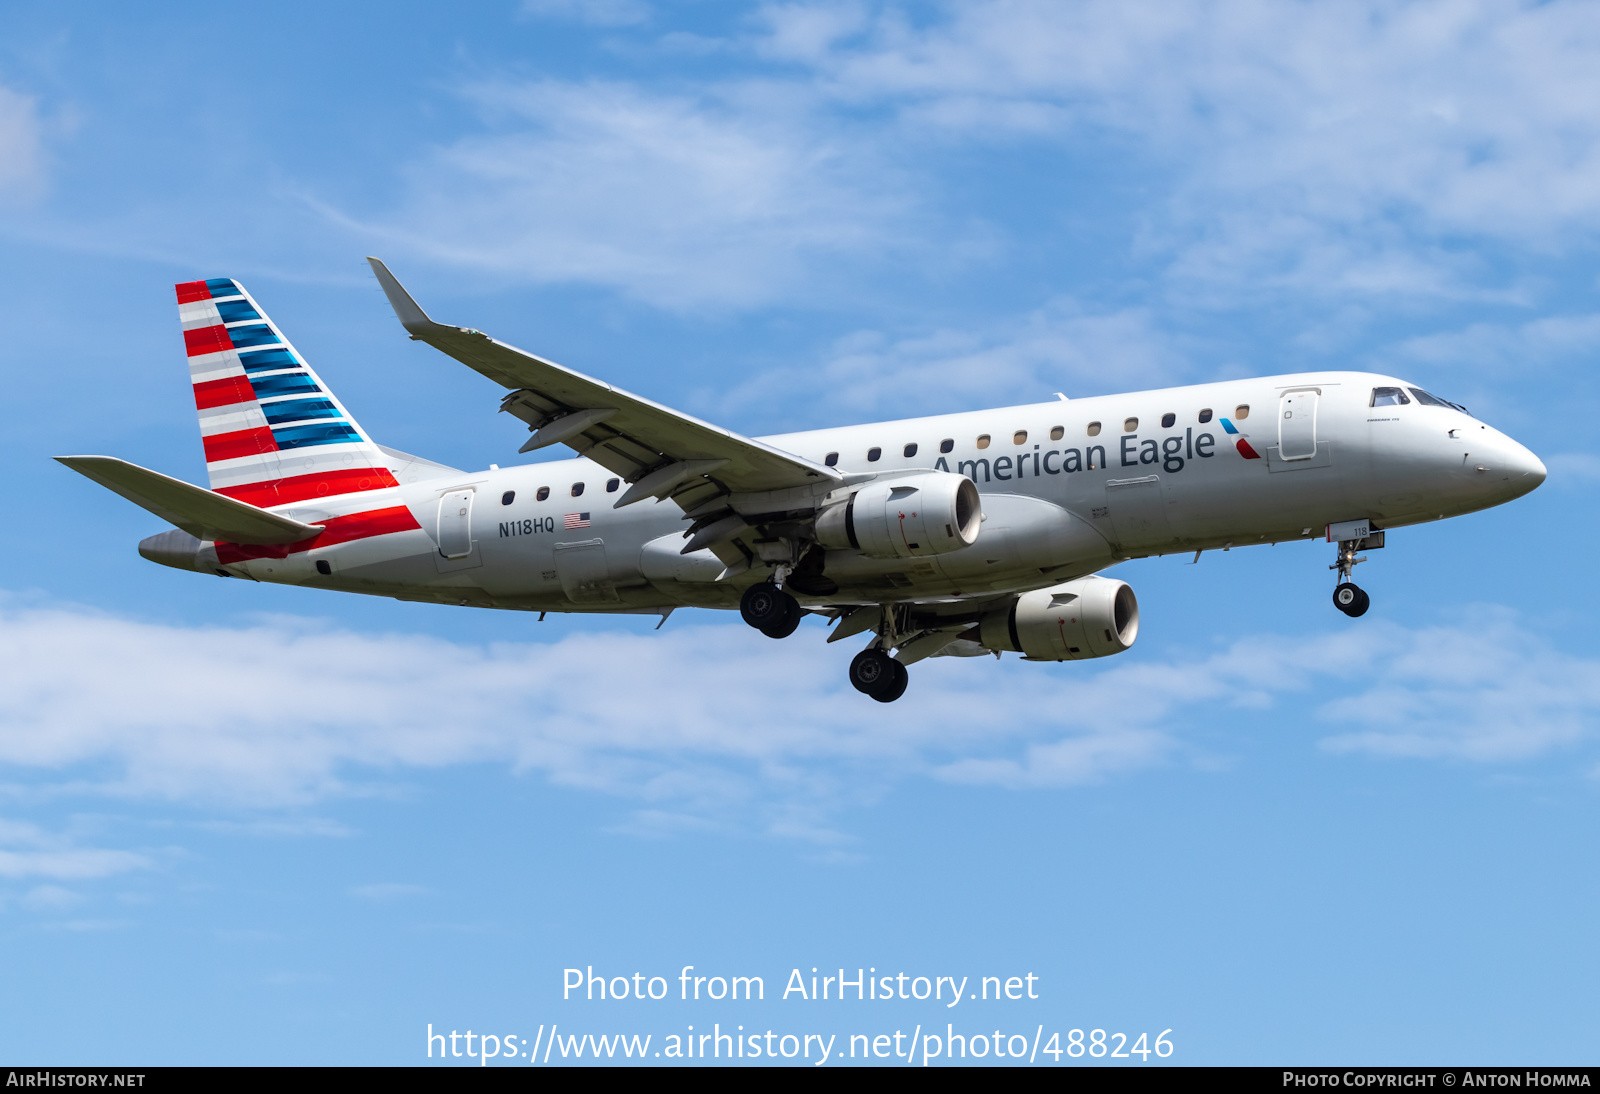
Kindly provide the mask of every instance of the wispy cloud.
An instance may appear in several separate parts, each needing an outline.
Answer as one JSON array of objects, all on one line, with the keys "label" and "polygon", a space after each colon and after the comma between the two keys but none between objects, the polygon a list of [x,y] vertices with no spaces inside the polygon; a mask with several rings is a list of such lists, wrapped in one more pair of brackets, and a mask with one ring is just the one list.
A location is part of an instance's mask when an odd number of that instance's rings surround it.
[{"label": "wispy cloud", "polygon": [[[104,877],[149,867],[152,862],[145,856],[122,850],[84,847],[67,837],[46,831],[32,824],[0,819],[0,879],[46,878],[57,880],[84,880]],[[34,892],[57,893],[53,886]]]},{"label": "wispy cloud", "polygon": [[[825,646],[809,626],[779,650],[741,626],[695,626],[648,636],[595,632],[548,643],[477,647],[414,635],[365,635],[278,624],[239,628],[165,626],[60,609],[4,612],[0,623],[0,760],[47,777],[92,764],[121,772],[100,791],[217,806],[274,808],[338,795],[403,772],[469,763],[495,763],[630,800],[637,809],[630,830],[727,823],[835,845],[840,810],[870,803],[902,779],[924,777],[1017,787],[1079,785],[1157,764],[1204,761],[1209,744],[1180,728],[1196,703],[1249,717],[1290,697],[1312,718],[1328,751],[1501,763],[1522,761],[1579,745],[1600,709],[1600,665],[1553,651],[1508,614],[1491,610],[1455,625],[1408,629],[1374,622],[1336,636],[1246,639],[1205,659],[1052,666],[942,658],[917,667],[911,694],[889,709],[870,703],[842,684],[843,651]],[[15,829],[0,872],[44,877],[95,876],[144,864],[138,856],[40,843],[36,830]]]},{"label": "wispy cloud", "polygon": [[792,405],[797,392],[817,391],[829,424],[837,424],[841,410],[859,414],[892,413],[899,417],[1050,399],[1055,391],[1074,396],[1173,384],[1189,378],[1194,370],[1178,338],[1160,329],[1151,313],[1143,309],[1096,311],[1064,298],[1025,315],[986,325],[984,331],[948,330],[896,339],[876,331],[859,331],[838,341],[822,361],[802,368],[769,370],[717,397],[716,413],[733,414],[755,405]]},{"label": "wispy cloud", "polygon": [[532,17],[576,22],[593,26],[607,27],[630,26],[648,21],[651,15],[651,6],[642,0],[522,0],[522,11]]},{"label": "wispy cloud", "polygon": [[350,894],[365,900],[386,901],[412,896],[424,895],[431,891],[426,888],[414,884],[398,883],[373,883],[351,887]]},{"label": "wispy cloud", "polygon": [[42,190],[45,179],[45,167],[41,125],[35,99],[0,85],[0,199],[19,199],[35,197]]},{"label": "wispy cloud", "polygon": [[1483,271],[1451,248],[1462,236],[1557,251],[1600,230],[1600,118],[1586,106],[1600,96],[1600,69],[1593,63],[1600,32],[1587,5],[1439,0],[1423,3],[1130,5],[1103,0],[1067,6],[1043,0],[994,0],[952,6],[936,17],[912,21],[897,5],[773,4],[764,9],[756,50],[801,67],[838,103],[888,105],[902,124],[970,140],[1097,142],[1110,154],[1132,158],[1164,181],[1149,212],[1148,244],[1171,254],[1173,274],[1195,282],[1247,279],[1313,293],[1472,295]]},{"label": "wispy cloud", "polygon": [[915,243],[906,227],[915,188],[897,183],[904,172],[867,142],[810,118],[806,98],[774,84],[714,84],[697,93],[660,93],[618,83],[492,82],[473,84],[464,93],[484,111],[488,132],[437,149],[408,168],[409,194],[393,213],[345,223],[435,258],[533,281],[602,285],[667,308],[750,306],[796,292],[814,298],[842,288],[807,283],[830,260],[862,261]]}]

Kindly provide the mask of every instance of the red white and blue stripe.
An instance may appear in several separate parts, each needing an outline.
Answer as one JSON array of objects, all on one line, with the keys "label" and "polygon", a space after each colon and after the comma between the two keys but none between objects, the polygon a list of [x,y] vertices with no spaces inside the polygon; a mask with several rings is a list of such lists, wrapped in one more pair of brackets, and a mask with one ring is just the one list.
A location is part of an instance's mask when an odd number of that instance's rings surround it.
[{"label": "red white and blue stripe", "polygon": [[379,449],[245,290],[232,279],[221,278],[178,284],[175,289],[212,490],[265,509],[308,502],[345,501],[321,507],[353,511],[321,521],[328,529],[313,541],[277,547],[229,547],[229,552],[247,557],[281,557],[298,550],[419,527],[396,493],[381,497],[361,496],[399,486]]}]

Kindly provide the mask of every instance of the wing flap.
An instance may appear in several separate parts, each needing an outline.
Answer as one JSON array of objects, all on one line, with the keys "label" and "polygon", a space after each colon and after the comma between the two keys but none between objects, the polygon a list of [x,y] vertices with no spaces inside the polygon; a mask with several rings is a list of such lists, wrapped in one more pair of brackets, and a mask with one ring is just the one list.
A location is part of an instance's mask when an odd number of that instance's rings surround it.
[{"label": "wing flap", "polygon": [[299,542],[320,534],[323,526],[305,524],[123,460],[105,456],[56,456],[57,461],[200,539],[252,545],[272,545]]}]

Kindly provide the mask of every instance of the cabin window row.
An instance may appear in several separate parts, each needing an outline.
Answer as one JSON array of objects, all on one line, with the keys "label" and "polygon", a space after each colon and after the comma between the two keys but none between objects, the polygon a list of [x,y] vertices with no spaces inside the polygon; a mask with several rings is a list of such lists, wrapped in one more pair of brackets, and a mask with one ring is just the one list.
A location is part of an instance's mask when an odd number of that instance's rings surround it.
[{"label": "cabin window row", "polygon": [[[543,502],[549,499],[552,489],[548,486],[542,486],[537,489],[535,497],[537,502]],[[586,484],[580,481],[572,484],[570,488],[570,496],[575,498],[580,496],[584,493]],[[511,489],[502,493],[501,504],[507,506],[513,504],[517,493]],[[620,486],[620,479],[615,477],[608,480],[605,485],[605,491],[609,493],[616,492]]]},{"label": "cabin window row", "polygon": [[[975,447],[980,450],[989,448],[993,441],[992,434],[979,434],[975,441]],[[1139,418],[1129,417],[1123,421],[1123,433],[1135,433],[1139,426]],[[1204,408],[1197,413],[1197,421],[1203,425],[1213,420],[1214,412],[1212,408]],[[1177,422],[1177,415],[1173,412],[1167,412],[1161,418],[1161,428],[1173,428]],[[1028,440],[1029,434],[1027,430],[1016,430],[1012,436],[1012,444],[1020,446]],[[883,448],[874,446],[868,450],[866,456],[867,462],[877,462],[882,458]],[[1058,425],[1049,429],[1049,440],[1061,441],[1065,434],[1065,427]],[[904,444],[902,454],[904,458],[913,458],[920,448],[916,442]],[[1102,422],[1094,421],[1087,425],[1086,432],[1089,437],[1099,436],[1102,430]],[[1249,404],[1239,404],[1234,411],[1234,417],[1241,420],[1248,418],[1250,409]],[[955,440],[947,438],[940,442],[939,453],[949,453],[953,451]],[[838,465],[840,453],[836,451],[827,454],[824,461],[826,466],[833,467]]]}]

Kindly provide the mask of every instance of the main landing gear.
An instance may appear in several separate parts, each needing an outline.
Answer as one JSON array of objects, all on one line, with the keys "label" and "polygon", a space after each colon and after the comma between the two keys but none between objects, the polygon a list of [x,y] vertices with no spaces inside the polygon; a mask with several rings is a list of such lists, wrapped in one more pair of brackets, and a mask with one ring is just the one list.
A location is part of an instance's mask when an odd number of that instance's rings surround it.
[{"label": "main landing gear", "polygon": [[[879,634],[869,647],[854,657],[849,668],[849,678],[853,687],[877,701],[887,703],[899,699],[907,689],[909,678],[907,667],[887,651],[897,643],[894,611],[888,610],[884,620],[878,624]],[[745,622],[769,637],[779,639],[787,637],[795,631],[805,612],[796,599],[773,582],[765,581],[748,587],[741,597],[740,611]]]},{"label": "main landing gear", "polygon": [[1366,592],[1349,580],[1354,566],[1367,560],[1363,557],[1356,557],[1356,553],[1366,540],[1340,540],[1338,560],[1330,568],[1338,571],[1340,580],[1333,593],[1333,601],[1336,608],[1351,618],[1363,616],[1370,606],[1370,597]]},{"label": "main landing gear", "polygon": [[857,690],[882,703],[893,702],[903,695],[909,683],[909,673],[905,666],[882,649],[872,646],[856,655],[850,664],[849,673],[850,682]]},{"label": "main landing gear", "polygon": [[774,639],[786,638],[796,630],[804,614],[804,610],[794,598],[769,581],[747,587],[741,598],[741,614],[746,623]]}]

